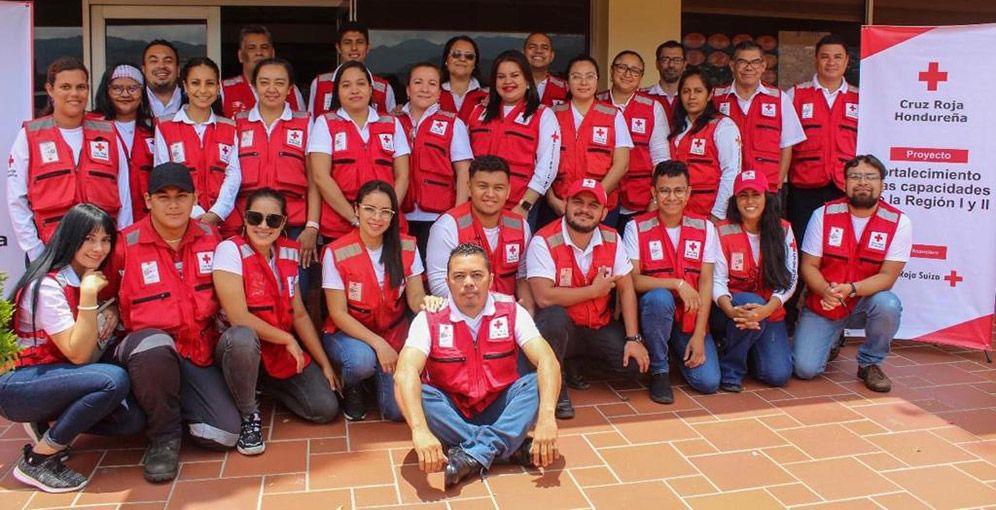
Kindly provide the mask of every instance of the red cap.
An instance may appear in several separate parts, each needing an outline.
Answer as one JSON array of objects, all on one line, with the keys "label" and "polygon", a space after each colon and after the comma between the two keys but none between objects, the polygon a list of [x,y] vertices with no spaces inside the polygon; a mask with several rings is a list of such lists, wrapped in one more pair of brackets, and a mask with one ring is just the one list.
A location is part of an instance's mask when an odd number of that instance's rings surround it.
[{"label": "red cap", "polygon": [[763,195],[768,189],[768,180],[763,172],[754,170],[745,170],[736,176],[734,183],[733,190],[734,196],[745,190],[752,189]]},{"label": "red cap", "polygon": [[593,194],[598,202],[603,206],[607,205],[607,195],[603,187],[599,181],[589,178],[584,178],[575,181],[566,192],[565,200],[583,192],[589,192]]}]

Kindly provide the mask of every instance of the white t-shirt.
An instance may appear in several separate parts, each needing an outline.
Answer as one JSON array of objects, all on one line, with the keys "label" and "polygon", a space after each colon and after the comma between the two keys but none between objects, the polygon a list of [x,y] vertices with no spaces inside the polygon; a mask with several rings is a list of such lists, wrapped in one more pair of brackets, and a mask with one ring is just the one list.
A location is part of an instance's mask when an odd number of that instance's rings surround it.
[{"label": "white t-shirt", "polygon": [[[345,290],[345,286],[340,273],[336,267],[331,249],[327,249],[323,255],[322,268],[322,287],[326,289],[339,290]],[[366,250],[371,262],[379,286],[383,289],[385,278],[385,268],[384,264],[380,262],[383,249],[383,246],[372,250],[368,248]],[[412,273],[408,278],[417,277],[425,271],[417,247],[412,267]]]},{"label": "white t-shirt", "polygon": [[[419,313],[411,323],[405,346],[415,348],[428,356],[431,348],[430,332],[425,311]],[[475,317],[468,317],[459,310],[451,298],[447,300],[450,312],[450,320],[454,322],[464,321],[476,339],[481,324],[485,316],[493,315],[495,311],[494,296],[489,293],[488,299],[480,314]],[[520,348],[531,340],[541,336],[532,318],[522,306],[516,303],[516,312],[514,333],[516,343]]]},{"label": "white t-shirt", "polygon": [[[316,152],[333,155],[334,151],[333,142],[328,123],[322,115],[313,120],[307,147],[307,153]],[[355,123],[344,109],[340,108],[336,113],[342,118],[350,120],[357,129],[361,138],[365,143],[369,141],[370,134],[369,129],[370,123],[378,121],[380,117],[374,108],[369,107],[366,123],[362,126]],[[411,153],[410,148],[402,126],[398,120],[392,118],[395,126],[395,132],[393,137],[394,159]]]},{"label": "white t-shirt", "polygon": [[[912,246],[912,223],[907,214],[901,214],[894,237],[885,256],[885,261],[908,262]],[[807,226],[802,246],[802,251],[816,257],[822,257],[823,251],[823,227],[824,205],[814,211]],[[871,217],[861,218],[857,217],[852,214],[851,218],[855,241],[860,240]]]},{"label": "white t-shirt", "polygon": [[163,104],[155,94],[149,88],[145,88],[152,115],[158,117],[174,113],[180,110],[182,101],[182,95],[180,87],[178,83],[174,88],[172,96],[167,104]]},{"label": "white t-shirt", "polygon": [[[316,99],[321,100],[326,110],[328,109],[331,101],[331,92],[327,93],[326,97],[320,98],[316,98],[318,78],[317,75],[311,82],[309,95],[308,110],[310,114],[314,117],[315,115]],[[393,88],[389,82],[385,82],[386,86],[385,97],[385,111],[389,112],[393,111],[396,106],[396,100]],[[337,75],[341,64],[332,72],[333,76]]]},{"label": "white t-shirt", "polygon": [[[728,200],[733,192],[733,185],[737,175],[741,172],[742,162],[741,137],[739,129],[735,122],[724,115],[719,122],[713,134],[713,141],[717,148],[718,155],[721,172],[720,181],[716,196],[716,200],[710,213],[720,219],[725,219]],[[686,117],[685,129],[675,137],[674,141],[677,145],[690,131],[693,124],[691,120]]]},{"label": "white t-shirt", "polygon": [[[626,226],[623,238],[623,242],[628,258],[637,262],[640,260],[640,251],[636,221],[629,221]],[[715,226],[709,221],[705,221],[706,225],[706,239],[702,254],[703,258],[703,263],[715,263],[717,256],[717,249],[719,249],[718,236]],[[665,229],[669,238],[676,251],[680,249],[680,235],[681,227],[677,226]]]},{"label": "white t-shirt", "polygon": [[[629,129],[626,124],[626,120],[621,111],[617,110],[614,120],[615,148],[633,148],[634,146]],[[575,133],[579,128],[584,119],[584,115],[577,109],[573,102],[571,102],[571,108],[574,124]]]},{"label": "white t-shirt", "polygon": [[[527,278],[544,278],[557,282],[557,272],[555,264],[545,240],[540,236],[535,236],[531,239],[527,253]],[[595,246],[602,244],[603,240],[599,229],[595,230],[586,248],[582,250],[574,244],[567,232],[566,220],[562,218],[560,222],[564,241],[572,250],[577,266],[584,274],[588,274],[592,264]],[[617,243],[612,272],[612,276],[623,276],[630,273],[632,265],[627,257],[625,248]]]},{"label": "white t-shirt", "polygon": [[[840,93],[847,93],[849,86],[846,80],[842,80],[840,86],[832,90],[823,86],[819,81],[817,76],[815,73],[811,81],[813,87],[819,90],[821,90],[827,102],[828,106],[832,108],[836,99]],[[784,92],[794,103],[794,95],[795,87],[791,87]]]},{"label": "white t-shirt", "polygon": [[[472,77],[470,80],[467,90],[462,96],[452,90],[452,87],[450,81],[444,82],[441,86],[441,88],[451,93],[455,108],[458,112],[462,107],[467,94],[476,89],[481,89],[481,85],[477,79]],[[540,92],[540,97],[542,96],[542,92]]]},{"label": "white t-shirt", "polygon": [[[451,215],[441,215],[431,228],[427,246],[427,255],[426,264],[428,272],[428,279],[430,291],[432,295],[445,297],[449,295],[449,289],[447,283],[448,262],[450,253],[459,243],[459,236],[456,222]],[[500,232],[500,226],[483,229],[489,245],[493,249],[497,248]],[[526,278],[526,257],[520,257],[517,279]],[[529,246],[531,235],[530,227],[527,222],[523,221],[524,231],[524,246]]]},{"label": "white t-shirt", "polygon": [[[793,232],[789,229],[784,240],[784,247],[786,255],[785,265],[790,275],[790,287],[781,292],[773,292],[772,297],[778,298],[783,305],[792,295],[796,288],[798,280],[798,255],[794,246],[795,240]],[[721,243],[717,243],[717,252],[715,256],[715,263],[713,277],[713,299],[717,304],[721,296],[728,296],[732,297],[728,287],[729,281],[729,270],[727,258],[723,252]],[[748,241],[754,262],[760,259],[760,235],[747,232]]]},{"label": "white t-shirt", "polygon": [[[31,304],[34,288],[38,283],[32,284],[23,291],[23,298],[18,306],[18,329],[22,331],[43,331],[50,336],[63,332],[73,327],[75,323],[75,318],[67,300],[63,288],[55,278],[47,276],[35,281],[40,283],[38,290],[38,312],[34,316],[34,329],[32,323],[33,308]],[[79,288],[80,280],[71,266],[65,266],[58,274],[58,278],[62,279],[67,285]]]},{"label": "white t-shirt", "polygon": [[[464,122],[456,117],[453,123],[453,133],[449,149],[451,162],[464,161],[474,159],[470,143],[468,131]],[[441,214],[422,210],[416,202],[413,211],[405,214],[407,219],[413,221],[435,221]],[[413,125],[410,138],[413,142],[423,121],[439,111],[438,103],[429,107]],[[408,116],[411,120],[410,103],[406,103],[402,108],[402,114]],[[454,179],[453,186],[457,185]]]},{"label": "white t-shirt", "polygon": [[[242,257],[238,247],[233,240],[225,240],[217,245],[214,253],[212,271],[223,271],[242,276],[243,272]],[[278,271],[276,266],[277,260],[276,256],[271,256],[268,262],[268,266],[271,272],[275,277],[279,290],[282,290],[283,284],[281,278],[277,277]],[[275,254],[271,251],[271,255]]]}]

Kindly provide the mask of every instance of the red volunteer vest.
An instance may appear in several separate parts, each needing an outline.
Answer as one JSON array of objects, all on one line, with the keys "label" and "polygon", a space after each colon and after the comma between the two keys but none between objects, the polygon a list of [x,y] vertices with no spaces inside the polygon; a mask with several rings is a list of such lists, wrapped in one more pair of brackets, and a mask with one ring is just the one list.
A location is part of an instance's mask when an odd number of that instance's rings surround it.
[{"label": "red volunteer vest", "polygon": [[482,246],[489,257],[494,276],[491,291],[514,296],[516,292],[516,282],[520,260],[526,254],[524,223],[523,217],[509,211],[502,211],[499,223],[499,235],[497,246],[490,246],[484,229],[473,213],[471,202],[468,201],[445,213],[454,219],[458,230],[458,243],[474,243]]},{"label": "red volunteer vest", "polygon": [[237,218],[232,222],[240,228],[247,198],[252,192],[265,187],[273,188],[283,193],[287,201],[288,226],[299,227],[306,224],[308,180],[305,150],[307,146],[308,126],[311,117],[305,112],[295,112],[290,120],[277,120],[269,136],[265,125],[262,121],[250,122],[248,112],[242,112],[236,119],[242,180],[235,210],[231,215]]},{"label": "red volunteer vest", "polygon": [[[823,253],[820,264],[820,271],[827,282],[843,283],[860,281],[879,272],[894,238],[902,211],[880,200],[875,213],[871,217],[860,239],[855,239],[851,218],[846,198],[825,203],[823,215]],[[838,320],[847,316],[860,298],[845,298],[845,304],[828,311],[824,310],[820,304],[820,294],[816,292],[808,292],[806,304],[810,310],[817,314],[832,320]]]},{"label": "red volunteer vest", "polygon": [[[368,123],[369,141],[365,143],[354,123],[348,119],[344,119],[333,113],[327,113],[315,121],[323,120],[328,123],[329,132],[333,141],[333,150],[331,166],[331,175],[340,188],[346,199],[351,203],[355,201],[358,192],[362,185],[371,180],[382,180],[393,185],[394,181],[393,169],[395,122],[394,117],[382,115],[379,120]],[[353,228],[346,220],[323,200],[322,207],[320,232],[323,236],[334,239],[351,232]]]},{"label": "red volunteer vest", "polygon": [[439,102],[440,110],[453,113],[465,123],[469,123],[473,109],[479,104],[486,104],[488,97],[488,90],[483,88],[478,88],[467,92],[458,111],[452,91],[442,89],[440,95]]},{"label": "red volunteer vest", "polygon": [[[755,261],[747,235],[740,225],[723,220],[718,227],[719,242],[727,262],[729,278],[728,287],[731,293],[738,292],[747,292],[757,294],[768,302],[773,292],[765,283],[762,272],[762,261],[760,257]],[[785,315],[784,307],[780,307],[767,318],[770,322],[783,320]],[[792,227],[786,220],[781,221],[783,230],[786,234]]]},{"label": "red volunteer vest", "polygon": [[[19,318],[13,321],[17,328],[16,333],[18,345],[21,349],[17,354],[16,367],[61,363],[70,363],[66,357],[43,329],[29,330],[23,330],[19,328],[21,322]],[[71,286],[57,271],[52,271],[45,276],[56,280],[62,289],[74,318],[78,316],[78,307],[80,295],[80,288]],[[14,301],[17,308],[17,314],[21,314],[21,298],[31,298],[30,294],[19,291]],[[40,279],[37,285],[41,285]]]},{"label": "red volunteer vest", "polygon": [[[616,231],[600,224],[598,227],[602,237],[602,243],[594,247],[592,263],[587,273],[583,273],[578,266],[572,248],[567,244],[562,231],[563,220],[550,223],[536,234],[544,239],[555,264],[556,272],[555,286],[560,287],[577,288],[588,286],[602,268],[613,268],[618,247]],[[610,293],[603,296],[567,307],[568,314],[576,325],[599,329],[610,323]]]},{"label": "red volunteer vest", "polygon": [[[561,104],[553,108],[561,129],[562,141],[558,173],[553,185],[554,193],[559,197],[564,197],[572,183],[580,179],[589,178],[601,182],[611,167],[616,143],[615,124],[616,109],[610,105],[596,102],[591,107],[576,130],[571,103]],[[614,190],[609,195],[608,209],[614,208],[618,202],[618,192]]]},{"label": "red volunteer vest", "polygon": [[472,151],[475,156],[490,155],[500,156],[508,162],[511,173],[510,192],[504,208],[511,209],[519,204],[534,173],[539,142],[540,120],[545,107],[540,105],[533,115],[526,119],[522,117],[525,107],[524,100],[516,106],[503,118],[485,122],[483,118],[486,111],[486,105],[477,105],[473,111],[468,126]]},{"label": "red volunteer vest", "polygon": [[680,100],[676,95],[673,101],[667,96],[663,95],[654,94],[649,91],[654,87],[648,87],[639,90],[662,105],[665,111],[666,117],[669,123],[673,122],[674,106]]},{"label": "red volunteer vest", "polygon": [[[292,302],[294,295],[294,288],[298,281],[299,250],[300,244],[280,236],[272,248],[276,261],[276,276],[268,263],[241,235],[230,238],[236,245],[242,258],[242,277],[247,308],[249,312],[274,327],[283,331],[294,332]],[[262,364],[268,374],[277,379],[287,379],[297,374],[296,361],[283,345],[261,340],[260,344]],[[305,367],[311,362],[311,358],[307,352],[304,352]]]},{"label": "red volunteer vest", "polygon": [[[246,77],[241,75],[223,80],[223,113],[225,117],[234,118],[237,114],[251,110],[256,104],[257,100],[252,87]],[[294,112],[299,112],[304,110],[303,105],[298,104],[297,94],[298,90],[296,86],[292,86],[287,98],[288,103]]]},{"label": "red volunteer vest", "polygon": [[[661,224],[656,211],[644,213],[635,218],[640,252],[640,272],[644,275],[661,278],[675,278],[684,280],[687,284],[697,291],[704,256],[707,234],[707,218],[691,213],[685,213],[682,219],[678,247],[674,246],[663,224]],[[683,333],[689,334],[694,332],[697,313],[685,313],[678,292],[671,291],[677,305],[675,309],[675,323],[679,324]]]},{"label": "red volunteer vest", "polygon": [[693,134],[687,133],[678,141],[678,137],[672,138],[670,144],[671,155],[672,159],[685,162],[688,167],[690,183],[692,193],[684,211],[707,217],[710,215],[715,204],[717,194],[722,173],[717,146],[715,142],[715,132],[723,116],[716,116],[708,122],[706,126],[698,132]]},{"label": "red volunteer vest", "polygon": [[720,112],[734,120],[739,127],[742,143],[742,167],[746,170],[756,170],[764,172],[769,182],[769,191],[777,191],[781,186],[780,163],[781,152],[780,145],[782,124],[781,91],[767,87],[754,97],[746,116],[740,109],[734,85],[728,87],[717,88],[713,97],[713,103]]},{"label": "red volunteer vest", "polygon": [[812,82],[796,85],[794,92],[794,106],[807,136],[806,140],[794,146],[792,160],[788,176],[792,185],[802,188],[815,188],[825,186],[832,182],[840,189],[844,190],[844,180],[843,169],[844,164],[855,157],[858,116],[859,93],[857,88],[847,84],[847,91],[838,94],[832,107],[828,106],[826,98],[821,90],[812,86]]},{"label": "red volunteer vest", "polygon": [[411,213],[416,203],[424,211],[442,213],[454,206],[456,198],[456,178],[451,159],[451,146],[456,118],[455,114],[439,110],[423,120],[416,130],[410,115],[404,114],[398,117],[408,139],[411,150],[409,162],[410,174],[408,191],[402,204],[402,211]]},{"label": "red volunteer vest", "polygon": [[[312,113],[316,119],[331,110],[331,100],[334,87],[334,72],[330,72],[319,75],[316,80],[316,90],[314,96],[315,104],[311,105]],[[378,76],[373,76],[371,104],[381,116],[389,113],[386,108],[387,96],[387,91],[390,86],[388,81]]]},{"label": "red volunteer vest", "polygon": [[504,390],[518,379],[517,362],[518,347],[515,338],[515,327],[517,316],[517,310],[513,297],[492,292],[495,309],[493,314],[483,316],[476,339],[465,321],[451,321],[449,305],[434,313],[426,312],[431,342],[429,354],[422,377],[424,383],[432,385],[446,393],[465,417],[469,418],[487,408]]},{"label": "red volunteer vest", "polygon": [[[145,204],[144,196],[148,189],[148,182],[154,163],[154,149],[155,139],[153,131],[136,125],[131,150],[128,155],[129,171],[129,181],[133,214],[133,221],[138,221],[148,215],[148,210]],[[118,132],[118,143],[125,143]]]},{"label": "red volunteer vest", "polygon": [[[623,110],[623,115],[629,128],[634,147],[630,152],[629,165],[627,172],[620,181],[620,197],[623,206],[633,211],[645,211],[651,202],[651,179],[654,168],[649,149],[650,138],[655,126],[654,110],[653,106],[655,101],[652,97],[637,91]],[[611,103],[610,91],[603,91],[595,96],[600,100]]]},{"label": "red volunteer vest", "polygon": [[[215,316],[219,309],[212,278],[213,254],[221,236],[210,226],[191,220],[177,250],[173,251],[153,228],[150,215],[120,232],[124,243],[118,243],[115,253],[114,266],[121,274],[118,294],[121,318],[126,330],[132,332],[148,328],[162,329],[173,337],[178,354],[199,366],[209,366],[213,361],[213,353],[219,334],[215,326]],[[176,267],[182,263],[182,272]]]},{"label": "red volunteer vest", "polygon": [[174,121],[174,115],[166,115],[158,119],[157,126],[167,146],[170,161],[183,164],[189,168],[198,197],[198,203],[206,212],[217,199],[223,182],[230,158],[238,156],[232,143],[236,136],[236,126],[233,120],[223,117],[215,116],[216,122],[206,126],[202,142],[192,125],[184,122]]},{"label": "red volunteer vest", "polygon": [[43,243],[48,243],[62,218],[70,208],[79,203],[92,203],[116,218],[121,206],[121,199],[117,183],[119,170],[117,136],[112,122],[88,118],[82,121],[83,141],[78,162],[74,163],[72,149],[63,138],[51,115],[23,123],[29,150],[27,196],[34,216],[34,220],[39,236]]},{"label": "red volunteer vest", "polygon": [[[416,246],[415,240],[410,236],[402,234],[401,239],[404,280],[399,288],[390,287],[386,272],[383,288],[379,284],[371,261],[357,229],[353,231],[330,244],[326,249],[332,251],[332,258],[344,284],[348,310],[351,316],[373,332],[381,336],[397,351],[401,350],[407,337],[408,323],[406,316],[407,303],[405,293],[407,279],[412,276],[412,267],[415,258]],[[338,329],[330,316],[325,323],[324,332],[333,333]]]},{"label": "red volunteer vest", "polygon": [[548,73],[547,81],[543,95],[540,99],[541,104],[550,107],[565,103],[567,101],[568,89],[568,85],[566,81]]}]

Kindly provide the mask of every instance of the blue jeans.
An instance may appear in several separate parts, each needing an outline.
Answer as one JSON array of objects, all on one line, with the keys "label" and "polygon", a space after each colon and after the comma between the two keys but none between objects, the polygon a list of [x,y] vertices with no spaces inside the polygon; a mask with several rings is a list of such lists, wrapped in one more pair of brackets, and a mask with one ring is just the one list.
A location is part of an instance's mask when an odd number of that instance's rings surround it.
[{"label": "blue jeans", "polygon": [[[691,334],[682,333],[680,327],[673,327],[676,307],[676,303],[670,291],[658,288],[646,293],[639,299],[640,322],[643,336],[651,358],[650,370],[652,375],[665,374],[669,373],[668,357],[669,343],[682,358],[691,338]],[[704,343],[706,359],[703,364],[694,368],[687,368],[681,359],[678,364],[685,379],[696,391],[707,394],[714,393],[718,390],[720,379],[720,370],[717,352],[711,336],[707,332]]]},{"label": "blue jeans", "polygon": [[323,334],[322,344],[327,354],[333,363],[340,367],[340,376],[345,387],[349,387],[360,383],[375,376],[378,403],[381,414],[384,419],[394,421],[403,421],[404,419],[395,399],[393,374],[384,372],[380,367],[375,351],[366,343],[340,331],[333,334]]},{"label": "blue jeans", "polygon": [[831,347],[845,328],[864,328],[867,337],[858,350],[857,360],[860,367],[882,363],[889,351],[891,342],[899,327],[902,309],[901,301],[892,291],[882,291],[860,299],[848,316],[838,320],[831,320],[817,314],[807,307],[803,309],[795,333],[793,353],[795,372],[799,378],[810,379],[822,373],[825,369]]},{"label": "blue jeans", "polygon": [[[765,384],[778,387],[785,385],[792,373],[792,354],[784,321],[770,321],[766,319],[760,322],[760,330],[743,330],[736,328],[735,322],[715,305],[712,310],[713,331],[725,331],[724,349],[720,359],[721,380],[723,383],[740,384],[748,370],[748,357],[754,368],[754,377]],[[767,301],[757,294],[745,292],[732,293],[732,306],[739,306],[749,303],[764,305]]]},{"label": "blue jeans", "polygon": [[468,419],[458,409],[443,391],[428,384],[422,384],[422,402],[429,429],[447,449],[452,446],[459,446],[484,467],[489,468],[495,460],[506,459],[520,447],[536,420],[539,402],[537,375],[533,373],[522,376],[500,394],[495,401],[478,414]]},{"label": "blue jeans", "polygon": [[135,402],[126,400],[129,394],[129,381],[127,373],[123,368],[108,363],[94,363],[83,365],[59,363],[21,367],[0,375],[0,415],[13,422],[32,423],[54,421],[42,440],[53,448],[63,449],[82,433],[86,432],[104,435],[130,435],[140,432],[144,423],[144,415]]}]

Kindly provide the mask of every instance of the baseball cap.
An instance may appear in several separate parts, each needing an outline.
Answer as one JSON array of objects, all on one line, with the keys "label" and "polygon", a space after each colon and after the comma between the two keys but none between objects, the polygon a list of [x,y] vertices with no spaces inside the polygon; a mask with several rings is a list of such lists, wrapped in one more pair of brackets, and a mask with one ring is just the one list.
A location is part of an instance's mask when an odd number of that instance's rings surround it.
[{"label": "baseball cap", "polygon": [[564,199],[570,198],[582,192],[589,192],[593,194],[598,202],[603,206],[607,205],[607,195],[603,187],[599,181],[589,178],[584,178],[575,181],[569,188]]},{"label": "baseball cap", "polygon": [[763,172],[754,170],[744,170],[735,178],[733,189],[734,196],[745,190],[751,189],[763,195],[768,189],[768,180]]},{"label": "baseball cap", "polygon": [[181,164],[172,162],[167,162],[156,166],[152,169],[148,186],[148,193],[151,195],[167,187],[174,187],[189,192],[193,192],[195,188],[188,168]]}]

